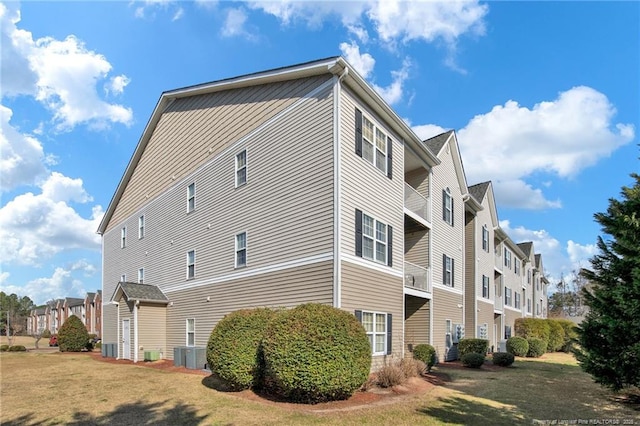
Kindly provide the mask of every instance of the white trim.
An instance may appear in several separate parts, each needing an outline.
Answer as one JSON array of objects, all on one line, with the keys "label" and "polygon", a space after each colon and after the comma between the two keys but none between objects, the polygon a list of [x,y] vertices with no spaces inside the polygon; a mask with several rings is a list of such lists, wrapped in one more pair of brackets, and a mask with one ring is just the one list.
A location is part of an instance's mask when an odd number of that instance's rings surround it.
[{"label": "white trim", "polygon": [[[197,193],[195,178],[194,179],[191,183],[187,185],[187,205],[186,212],[187,214],[191,213],[196,210],[196,191]],[[190,202],[192,198],[193,200],[193,208],[190,207]],[[190,189],[193,185],[193,195],[190,194]]]},{"label": "white trim", "polygon": [[[362,319],[361,323],[364,329],[364,314],[372,314],[373,318],[372,327],[372,331],[370,332],[365,331],[368,337],[371,334],[373,337],[371,344],[372,357],[373,356],[387,355],[388,341],[388,312],[370,311],[364,309],[361,311],[362,315]],[[382,352],[375,352],[376,341],[375,336],[381,334],[384,336],[384,346]],[[384,332],[376,332],[376,315],[380,315],[384,316]]]},{"label": "white trim", "polygon": [[138,268],[138,278],[137,282],[143,284],[144,282],[144,276],[145,270],[144,272],[144,267],[140,268]]},{"label": "white trim", "polygon": [[[362,258],[371,261],[384,265],[388,265],[389,261],[389,244],[388,232],[389,224],[380,220],[373,215],[368,214],[364,211],[362,211]],[[372,257],[370,258],[364,256],[364,239],[366,238],[372,240]],[[372,233],[374,235],[366,235],[364,231],[365,227],[364,224],[365,216],[372,220],[373,220]],[[377,259],[377,250],[378,244],[384,244],[384,255],[385,257],[384,262]],[[378,223],[385,227],[385,241],[379,240],[377,236]]]},{"label": "white trim", "polygon": [[[246,268],[248,264],[248,235],[247,231],[242,231],[235,234],[234,239],[234,269]],[[244,264],[242,265],[238,265],[238,252],[243,249],[245,253]],[[238,236],[242,235],[244,233],[244,248],[238,248]]]},{"label": "white trim", "polygon": [[[234,176],[234,180],[235,188],[238,188],[247,185],[248,181],[248,150],[245,146],[245,148],[241,150],[234,155],[234,169],[235,171]],[[245,178],[244,183],[238,184],[238,171],[240,170],[238,167],[238,156],[243,153],[244,151],[244,166],[243,166],[245,173]]]},{"label": "white trim", "polygon": [[190,280],[186,283],[181,283],[161,288],[165,294],[186,289],[190,289],[207,285],[229,281],[242,278],[246,278],[258,275],[275,272],[321,262],[329,261],[333,260],[333,253],[329,252],[309,257],[253,269],[248,270],[244,267],[235,272],[210,279],[197,281]]},{"label": "white trim", "polygon": [[146,219],[144,214],[138,216],[138,238],[139,240],[144,238],[146,229]]},{"label": "white trim", "polygon": [[[190,347],[195,347],[196,345],[196,319],[194,318],[186,318],[185,321],[185,346]],[[189,320],[193,320],[193,346],[189,345]]]},{"label": "white trim", "polygon": [[436,288],[442,290],[443,290],[460,295],[464,294],[463,293],[462,289],[454,288],[444,285],[445,284],[432,283],[432,288]]},{"label": "white trim", "polygon": [[432,299],[432,293],[414,288],[412,287],[404,287],[404,294],[413,296],[425,299]]},{"label": "white trim", "polygon": [[519,309],[509,306],[505,305],[504,308],[511,311],[516,312],[522,313],[522,311],[523,310]]},{"label": "white trim", "polygon": [[358,257],[357,256],[344,253],[341,253],[340,258],[341,261],[346,261],[355,264],[384,273],[398,277],[403,278],[403,271],[394,269],[390,267],[381,263]]},{"label": "white trim", "polygon": [[[194,249],[192,250],[188,250],[186,254],[186,270],[185,272],[186,280],[190,280],[190,281],[194,279],[196,275],[196,250]],[[191,278],[189,275],[189,268],[190,264],[189,255],[192,251],[193,253],[193,275]]]},{"label": "white trim", "polygon": [[[348,72],[348,68],[344,68],[346,69],[340,77],[333,76],[334,85],[333,88],[333,115],[334,136],[333,143],[333,156],[334,168],[333,179],[334,189],[333,193],[334,211],[334,233],[333,245],[334,243],[333,259],[339,259],[341,248],[341,184],[341,157],[340,153],[341,141],[340,137],[341,113],[341,80]],[[341,308],[341,262],[333,262],[334,269],[333,286],[333,306],[337,308]]]},{"label": "white trim", "polygon": [[134,318],[133,316],[134,322],[134,347],[133,362],[136,363],[138,362],[139,350],[139,346],[138,323],[138,319],[139,301],[136,301],[133,308]]},{"label": "white trim", "polygon": [[422,224],[431,230],[432,228],[432,223],[421,217],[416,214],[410,210],[403,206],[403,211],[405,215],[409,216],[417,222]]}]

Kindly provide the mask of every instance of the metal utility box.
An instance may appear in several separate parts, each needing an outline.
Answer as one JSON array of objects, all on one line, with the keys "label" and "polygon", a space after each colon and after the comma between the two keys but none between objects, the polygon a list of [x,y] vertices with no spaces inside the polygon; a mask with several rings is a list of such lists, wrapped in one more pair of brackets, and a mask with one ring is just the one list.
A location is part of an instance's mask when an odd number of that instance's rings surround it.
[{"label": "metal utility box", "polygon": [[160,353],[159,351],[155,351],[151,350],[153,351],[144,351],[144,361],[156,361],[160,359]]},{"label": "metal utility box", "polygon": [[202,347],[185,347],[185,364],[186,368],[191,369],[204,369],[206,362],[206,348]]}]

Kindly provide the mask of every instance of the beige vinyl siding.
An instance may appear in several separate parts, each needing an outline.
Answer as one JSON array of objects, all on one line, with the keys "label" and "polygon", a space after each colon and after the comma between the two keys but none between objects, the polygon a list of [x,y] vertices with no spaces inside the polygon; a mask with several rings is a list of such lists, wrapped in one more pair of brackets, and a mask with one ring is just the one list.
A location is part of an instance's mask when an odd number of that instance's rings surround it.
[{"label": "beige vinyl siding", "polygon": [[195,346],[205,347],[211,332],[219,320],[229,313],[240,309],[258,307],[291,307],[304,303],[319,303],[331,305],[333,298],[333,262],[328,261],[235,280],[167,293],[168,298],[173,304],[167,308],[167,358],[173,359],[173,347],[186,345],[186,318],[195,318]]},{"label": "beige vinyl siding", "polygon": [[391,359],[399,359],[403,352],[403,305],[404,301],[402,277],[398,277],[348,262],[343,261],[341,266],[342,274],[341,286],[342,290],[342,309],[352,313],[356,310],[371,311],[392,314],[392,356],[386,355],[374,356],[372,360],[372,371],[377,370]]},{"label": "beige vinyl siding", "polygon": [[[355,210],[359,209],[378,220],[393,227],[393,269],[399,272],[403,269],[403,251],[402,236],[404,225],[403,205],[404,201],[404,181],[403,174],[404,150],[399,138],[388,129],[383,122],[360,102],[346,88],[341,91],[340,106],[340,157],[341,164],[340,177],[340,209],[341,213],[340,234],[341,253],[355,256]],[[378,127],[385,131],[393,140],[392,150],[393,166],[391,179],[366,160],[355,153],[355,113],[356,107]]]},{"label": "beige vinyl siding", "polygon": [[[493,304],[487,303],[481,300],[477,300],[477,307],[478,310],[477,315],[477,320],[476,327],[474,335],[479,338],[478,327],[484,324],[488,325],[487,326],[487,338],[489,342],[489,347],[494,346],[494,350],[498,350],[495,346],[493,336],[493,327],[494,319]],[[466,324],[467,329],[466,330],[467,337],[471,337],[474,330],[470,330]]]},{"label": "beige vinyl siding", "polygon": [[166,191],[178,180],[192,172],[218,154],[229,145],[248,134],[266,121],[274,117],[322,83],[331,77],[327,75],[264,85],[178,99],[169,105],[163,113],[108,225],[107,230],[111,229],[139,209],[142,205]]},{"label": "beige vinyl siding", "polygon": [[415,189],[422,195],[425,197],[430,197],[429,188],[429,171],[424,168],[419,168],[404,174],[404,178],[405,182]]},{"label": "beige vinyl siding", "polygon": [[511,335],[515,337],[515,328],[514,326],[516,318],[520,318],[522,316],[520,313],[513,310],[505,307],[503,318],[504,318],[503,323],[503,327],[501,333],[501,339],[504,339],[504,326],[511,326]]},{"label": "beige vinyl siding", "polygon": [[405,357],[411,357],[412,355],[408,350],[408,345],[412,344],[414,347],[419,344],[429,344],[429,330],[430,302],[429,300],[408,295],[405,295],[405,329],[404,334],[405,348]]},{"label": "beige vinyl siding", "polygon": [[[201,285],[203,281],[223,277],[232,279],[234,274],[251,272],[258,268],[276,266],[282,263],[317,256],[330,256],[333,248],[333,179],[332,120],[333,104],[332,91],[330,85],[315,96],[305,98],[293,108],[275,117],[269,125],[252,134],[236,149],[224,151],[190,178],[175,184],[162,195],[104,234],[104,293],[110,297],[123,273],[129,281],[135,281],[138,268],[145,267],[145,283],[155,285],[166,291],[177,286]],[[247,149],[248,183],[235,189],[235,154],[243,149]],[[235,235],[240,232],[247,232],[247,267],[236,270],[234,261],[235,249]],[[186,188],[192,181],[196,183],[196,208],[191,214],[186,212]],[[196,250],[195,279],[186,281],[186,255],[189,250]],[[138,240],[137,235],[137,219],[145,214],[145,238]],[[128,229],[127,248],[120,248],[120,228],[126,225]]]},{"label": "beige vinyl siding", "polygon": [[425,267],[429,267],[429,233],[428,229],[423,231],[418,231],[404,234],[404,247],[405,251],[404,256],[404,260],[418,266]]},{"label": "beige vinyl siding", "polygon": [[134,337],[134,330],[135,328],[133,310],[133,302],[126,302],[124,298],[122,298],[118,301],[119,303],[118,307],[119,313],[119,324],[118,324],[120,336],[120,342],[118,342],[118,357],[123,358],[124,353],[123,346],[122,342],[124,339],[122,324],[123,320],[129,319],[129,330],[130,354],[132,361],[135,353],[134,344],[135,346]]},{"label": "beige vinyl siding", "polygon": [[[467,211],[465,214],[465,278],[465,326],[468,327],[469,337],[477,337],[476,306],[476,302],[482,293],[482,276],[477,273],[478,269],[476,262],[478,251],[482,250],[481,240],[479,248],[476,242],[476,238],[477,220],[475,215]],[[480,291],[478,292],[478,286]]]},{"label": "beige vinyl siding", "polygon": [[[448,318],[453,324],[463,324],[463,310],[456,305],[462,304],[462,295],[434,287],[433,292],[432,306],[433,312],[433,329],[432,344],[436,350],[440,361],[444,361],[445,351],[445,342],[446,326],[445,322]],[[472,333],[471,329],[465,332]]]},{"label": "beige vinyl siding", "polygon": [[139,349],[138,360],[144,360],[144,351],[161,351],[161,358],[166,358],[167,354],[166,341],[166,313],[168,308],[164,305],[150,305],[141,303],[139,307],[138,316],[138,334],[140,350]]}]

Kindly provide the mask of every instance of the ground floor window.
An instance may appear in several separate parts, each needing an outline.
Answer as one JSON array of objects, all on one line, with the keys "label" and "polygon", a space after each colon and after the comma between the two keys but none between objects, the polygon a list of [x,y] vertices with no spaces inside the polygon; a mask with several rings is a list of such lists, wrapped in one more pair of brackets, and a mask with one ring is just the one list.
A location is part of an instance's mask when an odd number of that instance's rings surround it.
[{"label": "ground floor window", "polygon": [[356,310],[356,316],[362,324],[369,339],[373,355],[382,355],[391,353],[391,325],[392,315],[387,313],[364,311]]},{"label": "ground floor window", "polygon": [[195,346],[195,319],[191,318],[186,320],[186,345],[189,346]]}]

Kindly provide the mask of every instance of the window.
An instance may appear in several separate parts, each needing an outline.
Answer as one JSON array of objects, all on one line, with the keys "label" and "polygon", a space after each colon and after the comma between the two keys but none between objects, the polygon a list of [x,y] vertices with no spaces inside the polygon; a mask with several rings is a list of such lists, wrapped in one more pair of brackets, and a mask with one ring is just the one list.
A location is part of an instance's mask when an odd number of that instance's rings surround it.
[{"label": "window", "polygon": [[186,345],[189,346],[195,346],[195,319],[193,318],[189,318],[191,319],[186,319]]},{"label": "window", "polygon": [[511,253],[506,247],[504,250],[505,257],[504,260],[504,266],[510,269],[511,267]]},{"label": "window", "polygon": [[443,192],[443,220],[452,226],[454,225],[453,214],[453,199],[449,188],[446,188]]},{"label": "window", "polygon": [[121,230],[121,248],[125,248],[126,246],[126,241],[127,231],[126,227],[123,227]]},{"label": "window", "polygon": [[369,162],[392,179],[392,141],[382,128],[375,125],[371,120],[364,116],[360,110],[356,109],[356,154]]},{"label": "window", "polygon": [[489,292],[489,277],[488,277],[484,275],[482,277],[482,297],[484,298],[488,298],[490,297]]},{"label": "window", "polygon": [[443,284],[447,286],[454,287],[454,259],[449,257],[445,254],[443,254]]},{"label": "window", "polygon": [[145,216],[143,215],[139,217],[138,226],[138,235],[139,239],[140,239],[144,238],[145,228]]},{"label": "window", "polygon": [[518,259],[516,259],[514,263],[514,270],[515,274],[519,276],[520,274],[520,260]]},{"label": "window", "polygon": [[121,276],[120,282],[126,282],[126,276],[127,275],[123,274]]},{"label": "window", "polygon": [[504,327],[505,333],[505,339],[509,339],[511,336],[511,326],[506,326]]},{"label": "window", "polygon": [[483,225],[482,230],[482,249],[488,253],[489,251],[489,233],[488,229],[486,225]]},{"label": "window", "polygon": [[527,271],[527,283],[530,284],[531,284],[531,271],[529,268]]},{"label": "window", "polygon": [[512,306],[512,298],[511,300],[512,291],[509,287],[508,289],[505,285],[505,305],[510,306]]},{"label": "window", "polygon": [[521,297],[520,293],[516,292],[514,296],[515,296],[514,301],[514,308],[519,309],[521,308],[520,301],[521,300],[520,297]]},{"label": "window", "polygon": [[237,268],[246,266],[247,256],[247,243],[246,232],[242,232],[235,236],[235,267]]},{"label": "window", "polygon": [[138,283],[141,283],[141,285],[144,281],[144,268],[140,268],[139,270],[138,268]]},{"label": "window", "polygon": [[531,299],[529,298],[527,298],[527,312],[530,313],[531,313]]},{"label": "window", "polygon": [[187,279],[193,279],[195,276],[195,250],[194,250],[187,252]]},{"label": "window", "polygon": [[247,180],[247,154],[246,150],[244,150],[237,154],[235,158],[235,164],[236,174],[235,172],[236,180],[236,187],[242,186],[242,185],[246,184]]},{"label": "window", "polygon": [[362,324],[369,339],[373,355],[382,355],[391,353],[391,325],[392,315],[384,313],[363,311],[356,311],[356,316]]},{"label": "window", "polygon": [[387,265],[392,267],[392,227],[366,214],[359,210],[356,210],[356,255],[363,258]]},{"label": "window", "polygon": [[191,212],[195,210],[195,196],[196,194],[195,183],[192,183],[188,186],[187,191],[187,213]]},{"label": "window", "polygon": [[537,302],[536,304],[536,314],[539,315],[540,313],[540,306]]}]

